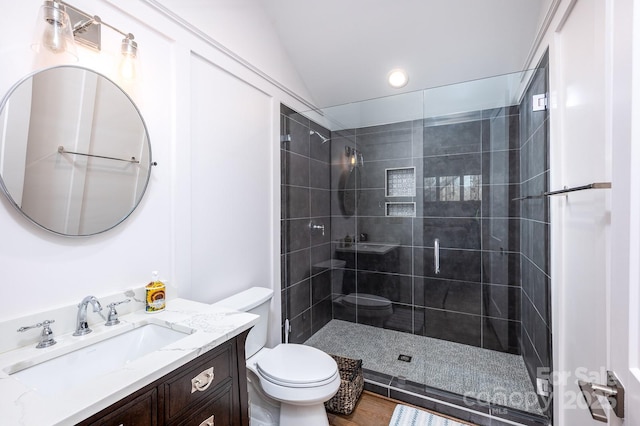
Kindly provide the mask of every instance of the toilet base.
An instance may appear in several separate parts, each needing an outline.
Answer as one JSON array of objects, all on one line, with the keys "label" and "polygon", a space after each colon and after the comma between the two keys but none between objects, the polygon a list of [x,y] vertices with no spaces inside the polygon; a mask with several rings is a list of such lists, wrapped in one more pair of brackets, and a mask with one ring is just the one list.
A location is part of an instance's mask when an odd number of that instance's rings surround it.
[{"label": "toilet base", "polygon": [[258,380],[249,369],[247,373],[249,405],[250,423],[251,426],[277,426],[279,423],[281,403],[272,399],[264,394],[259,386],[254,383],[254,380]]},{"label": "toilet base", "polygon": [[302,425],[309,426],[329,426],[327,414],[323,403],[308,405],[295,405],[282,403],[280,409],[280,426],[298,426]]}]

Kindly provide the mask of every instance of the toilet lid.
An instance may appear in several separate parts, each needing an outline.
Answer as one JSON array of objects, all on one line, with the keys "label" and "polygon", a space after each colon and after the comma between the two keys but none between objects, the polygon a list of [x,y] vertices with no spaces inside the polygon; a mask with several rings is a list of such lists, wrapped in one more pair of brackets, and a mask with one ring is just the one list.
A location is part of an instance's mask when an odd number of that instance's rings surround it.
[{"label": "toilet lid", "polygon": [[296,344],[280,344],[271,350],[257,361],[256,366],[259,373],[266,379],[274,383],[286,386],[297,387],[301,385],[312,386],[323,384],[334,379],[338,373],[337,364],[330,356],[318,349],[308,346]]},{"label": "toilet lid", "polygon": [[391,301],[388,299],[383,297],[370,294],[360,293],[356,294],[352,293],[347,295],[342,299],[344,304],[353,306],[372,310],[381,309],[388,309],[391,305]]}]

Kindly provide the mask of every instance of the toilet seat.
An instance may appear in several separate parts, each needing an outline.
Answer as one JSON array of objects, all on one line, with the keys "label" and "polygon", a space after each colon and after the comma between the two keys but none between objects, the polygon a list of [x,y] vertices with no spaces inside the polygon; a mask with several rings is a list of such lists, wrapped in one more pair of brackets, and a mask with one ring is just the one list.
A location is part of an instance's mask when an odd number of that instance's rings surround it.
[{"label": "toilet seat", "polygon": [[[323,403],[329,399],[338,391],[341,381],[336,362],[329,355],[315,348],[296,344],[280,344],[272,349],[264,348],[247,360],[247,368],[257,376],[261,388],[267,396],[282,403],[281,409],[285,412],[293,410],[292,406],[306,406],[309,410],[315,405],[318,412],[322,411],[326,420]],[[312,363],[317,363],[320,367],[316,370],[316,364]],[[292,424],[300,425],[299,421]]]},{"label": "toilet seat", "polygon": [[388,310],[393,305],[389,299],[375,295],[363,293],[350,293],[342,298],[343,303],[347,306],[360,309],[365,309],[373,311],[381,310],[382,311]]},{"label": "toilet seat", "polygon": [[296,388],[318,387],[332,383],[339,375],[336,363],[329,355],[315,348],[297,344],[280,344],[258,359],[255,365],[257,371],[263,379],[280,386]]}]

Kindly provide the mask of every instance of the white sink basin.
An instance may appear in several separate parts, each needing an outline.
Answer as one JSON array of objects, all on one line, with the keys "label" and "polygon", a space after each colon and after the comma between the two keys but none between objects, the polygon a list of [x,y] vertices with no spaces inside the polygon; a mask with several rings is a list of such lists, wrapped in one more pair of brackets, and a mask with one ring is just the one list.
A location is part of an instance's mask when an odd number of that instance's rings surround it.
[{"label": "white sink basin", "polygon": [[358,242],[360,243],[355,243],[348,247],[337,247],[335,251],[346,252],[357,252],[363,254],[371,254],[384,255],[388,253],[399,246],[398,244],[394,243],[366,243]]},{"label": "white sink basin", "polygon": [[[123,367],[128,363],[143,356],[160,349],[188,335],[188,334],[154,324],[148,324],[110,338],[13,373],[10,375],[43,395],[52,395]],[[99,382],[94,385],[100,386]]]}]

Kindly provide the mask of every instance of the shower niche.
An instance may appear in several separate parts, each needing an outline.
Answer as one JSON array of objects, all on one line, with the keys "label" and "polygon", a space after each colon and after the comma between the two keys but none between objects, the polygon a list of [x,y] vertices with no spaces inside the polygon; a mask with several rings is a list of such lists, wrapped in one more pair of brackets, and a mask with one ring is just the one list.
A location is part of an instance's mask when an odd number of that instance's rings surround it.
[{"label": "shower niche", "polygon": [[415,217],[416,206],[416,202],[385,202],[385,208],[386,216],[399,217]]},{"label": "shower niche", "polygon": [[415,175],[416,167],[405,167],[403,168],[397,168],[385,169],[385,193],[386,197],[414,197],[416,194],[416,180]]},{"label": "shower niche", "polygon": [[412,199],[416,196],[416,167],[400,167],[398,168],[388,168],[384,170],[385,178],[385,197],[390,198],[395,200],[385,202],[385,216],[392,217],[415,217],[416,213],[416,203],[413,201],[395,201],[400,198],[409,197]]}]

